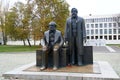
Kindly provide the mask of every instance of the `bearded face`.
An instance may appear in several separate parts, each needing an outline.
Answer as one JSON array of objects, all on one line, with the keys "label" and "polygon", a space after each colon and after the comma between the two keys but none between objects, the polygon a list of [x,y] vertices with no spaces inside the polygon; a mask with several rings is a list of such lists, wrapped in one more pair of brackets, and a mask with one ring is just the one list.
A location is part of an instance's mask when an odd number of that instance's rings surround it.
[{"label": "bearded face", "polygon": [[78,11],[76,10],[78,9],[74,8],[71,10],[72,18],[76,18],[77,16]]}]

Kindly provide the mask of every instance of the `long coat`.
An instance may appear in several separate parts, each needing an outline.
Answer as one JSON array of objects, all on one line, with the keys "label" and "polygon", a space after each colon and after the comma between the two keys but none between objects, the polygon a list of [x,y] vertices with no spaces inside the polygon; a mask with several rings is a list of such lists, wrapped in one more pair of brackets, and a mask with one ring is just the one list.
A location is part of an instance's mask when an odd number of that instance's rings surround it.
[{"label": "long coat", "polygon": [[[85,23],[83,18],[81,17],[77,17],[76,23],[77,29],[77,46],[78,52],[77,50],[78,54],[77,52],[78,55],[83,55],[83,39],[87,38],[86,37]],[[71,17],[69,17],[66,22],[65,34],[64,37],[66,41],[67,39],[69,46],[70,52],[68,53],[72,54],[72,47],[75,46],[71,43],[73,43],[72,40],[73,39],[72,34],[72,28],[71,23],[72,25],[71,21]]]}]

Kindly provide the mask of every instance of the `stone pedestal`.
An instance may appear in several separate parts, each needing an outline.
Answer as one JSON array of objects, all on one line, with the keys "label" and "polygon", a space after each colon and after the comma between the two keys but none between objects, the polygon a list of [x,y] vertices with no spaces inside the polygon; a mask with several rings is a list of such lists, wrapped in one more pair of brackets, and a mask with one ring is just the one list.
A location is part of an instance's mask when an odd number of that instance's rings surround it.
[{"label": "stone pedestal", "polygon": [[86,64],[93,64],[93,47],[91,46],[84,46],[84,54],[83,63]]},{"label": "stone pedestal", "polygon": [[42,50],[36,50],[36,66],[40,66],[41,68],[42,64]]},{"label": "stone pedestal", "polygon": [[[54,71],[50,69],[44,70],[42,71],[41,72],[39,67],[36,67],[36,63],[33,63],[26,65],[23,66],[14,70],[7,72],[2,75],[5,79],[16,80],[16,79],[19,80],[120,80],[119,76],[117,75],[110,65],[106,62],[93,62],[95,63],[84,66],[78,66],[64,67],[63,70],[63,72],[61,68],[57,69],[59,70]],[[77,67],[77,71],[76,69]],[[82,70],[84,71],[81,71]]]},{"label": "stone pedestal", "polygon": [[[84,51],[83,60],[83,64],[93,64],[93,47],[91,46],[84,46]],[[68,48],[61,48],[61,50],[59,54],[59,67],[63,67],[67,66],[67,65],[69,62],[69,55]],[[37,66],[41,67],[42,61],[42,50],[36,50],[36,66]],[[48,63],[49,66],[51,63]],[[52,59],[52,58],[51,57],[51,59]]]}]

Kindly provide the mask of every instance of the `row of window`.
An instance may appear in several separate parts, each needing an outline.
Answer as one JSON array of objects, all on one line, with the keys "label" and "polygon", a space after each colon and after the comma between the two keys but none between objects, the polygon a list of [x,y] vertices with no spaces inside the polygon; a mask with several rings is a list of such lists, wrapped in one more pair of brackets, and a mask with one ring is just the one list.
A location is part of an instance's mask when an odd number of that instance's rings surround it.
[{"label": "row of window", "polygon": [[90,35],[97,34],[120,34],[120,29],[92,29],[90,30],[86,30],[86,34],[88,35],[92,34]]},{"label": "row of window", "polygon": [[[108,36],[99,36],[99,39],[103,39],[110,40],[118,40],[116,39],[120,40],[120,35],[112,35],[114,36],[110,35]],[[98,39],[98,36],[87,36],[87,39]]]},{"label": "row of window", "polygon": [[116,26],[120,27],[120,23],[100,23],[98,24],[86,24],[86,28],[99,28],[97,27],[101,28],[114,27],[118,27]]},{"label": "row of window", "polygon": [[110,17],[108,18],[97,18],[85,19],[85,22],[89,23],[98,22],[111,22],[116,21],[114,22],[118,21],[116,22],[120,21],[120,17]]}]

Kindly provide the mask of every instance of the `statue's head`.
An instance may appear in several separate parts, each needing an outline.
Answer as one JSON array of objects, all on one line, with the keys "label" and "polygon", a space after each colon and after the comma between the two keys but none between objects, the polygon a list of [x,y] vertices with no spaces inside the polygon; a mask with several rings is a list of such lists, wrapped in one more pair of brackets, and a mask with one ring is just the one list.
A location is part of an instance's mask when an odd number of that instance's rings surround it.
[{"label": "statue's head", "polygon": [[55,31],[56,29],[56,23],[53,21],[52,20],[49,24],[49,30],[51,31]]},{"label": "statue's head", "polygon": [[77,16],[78,10],[76,8],[72,8],[71,10],[71,14],[73,18],[76,18]]}]

